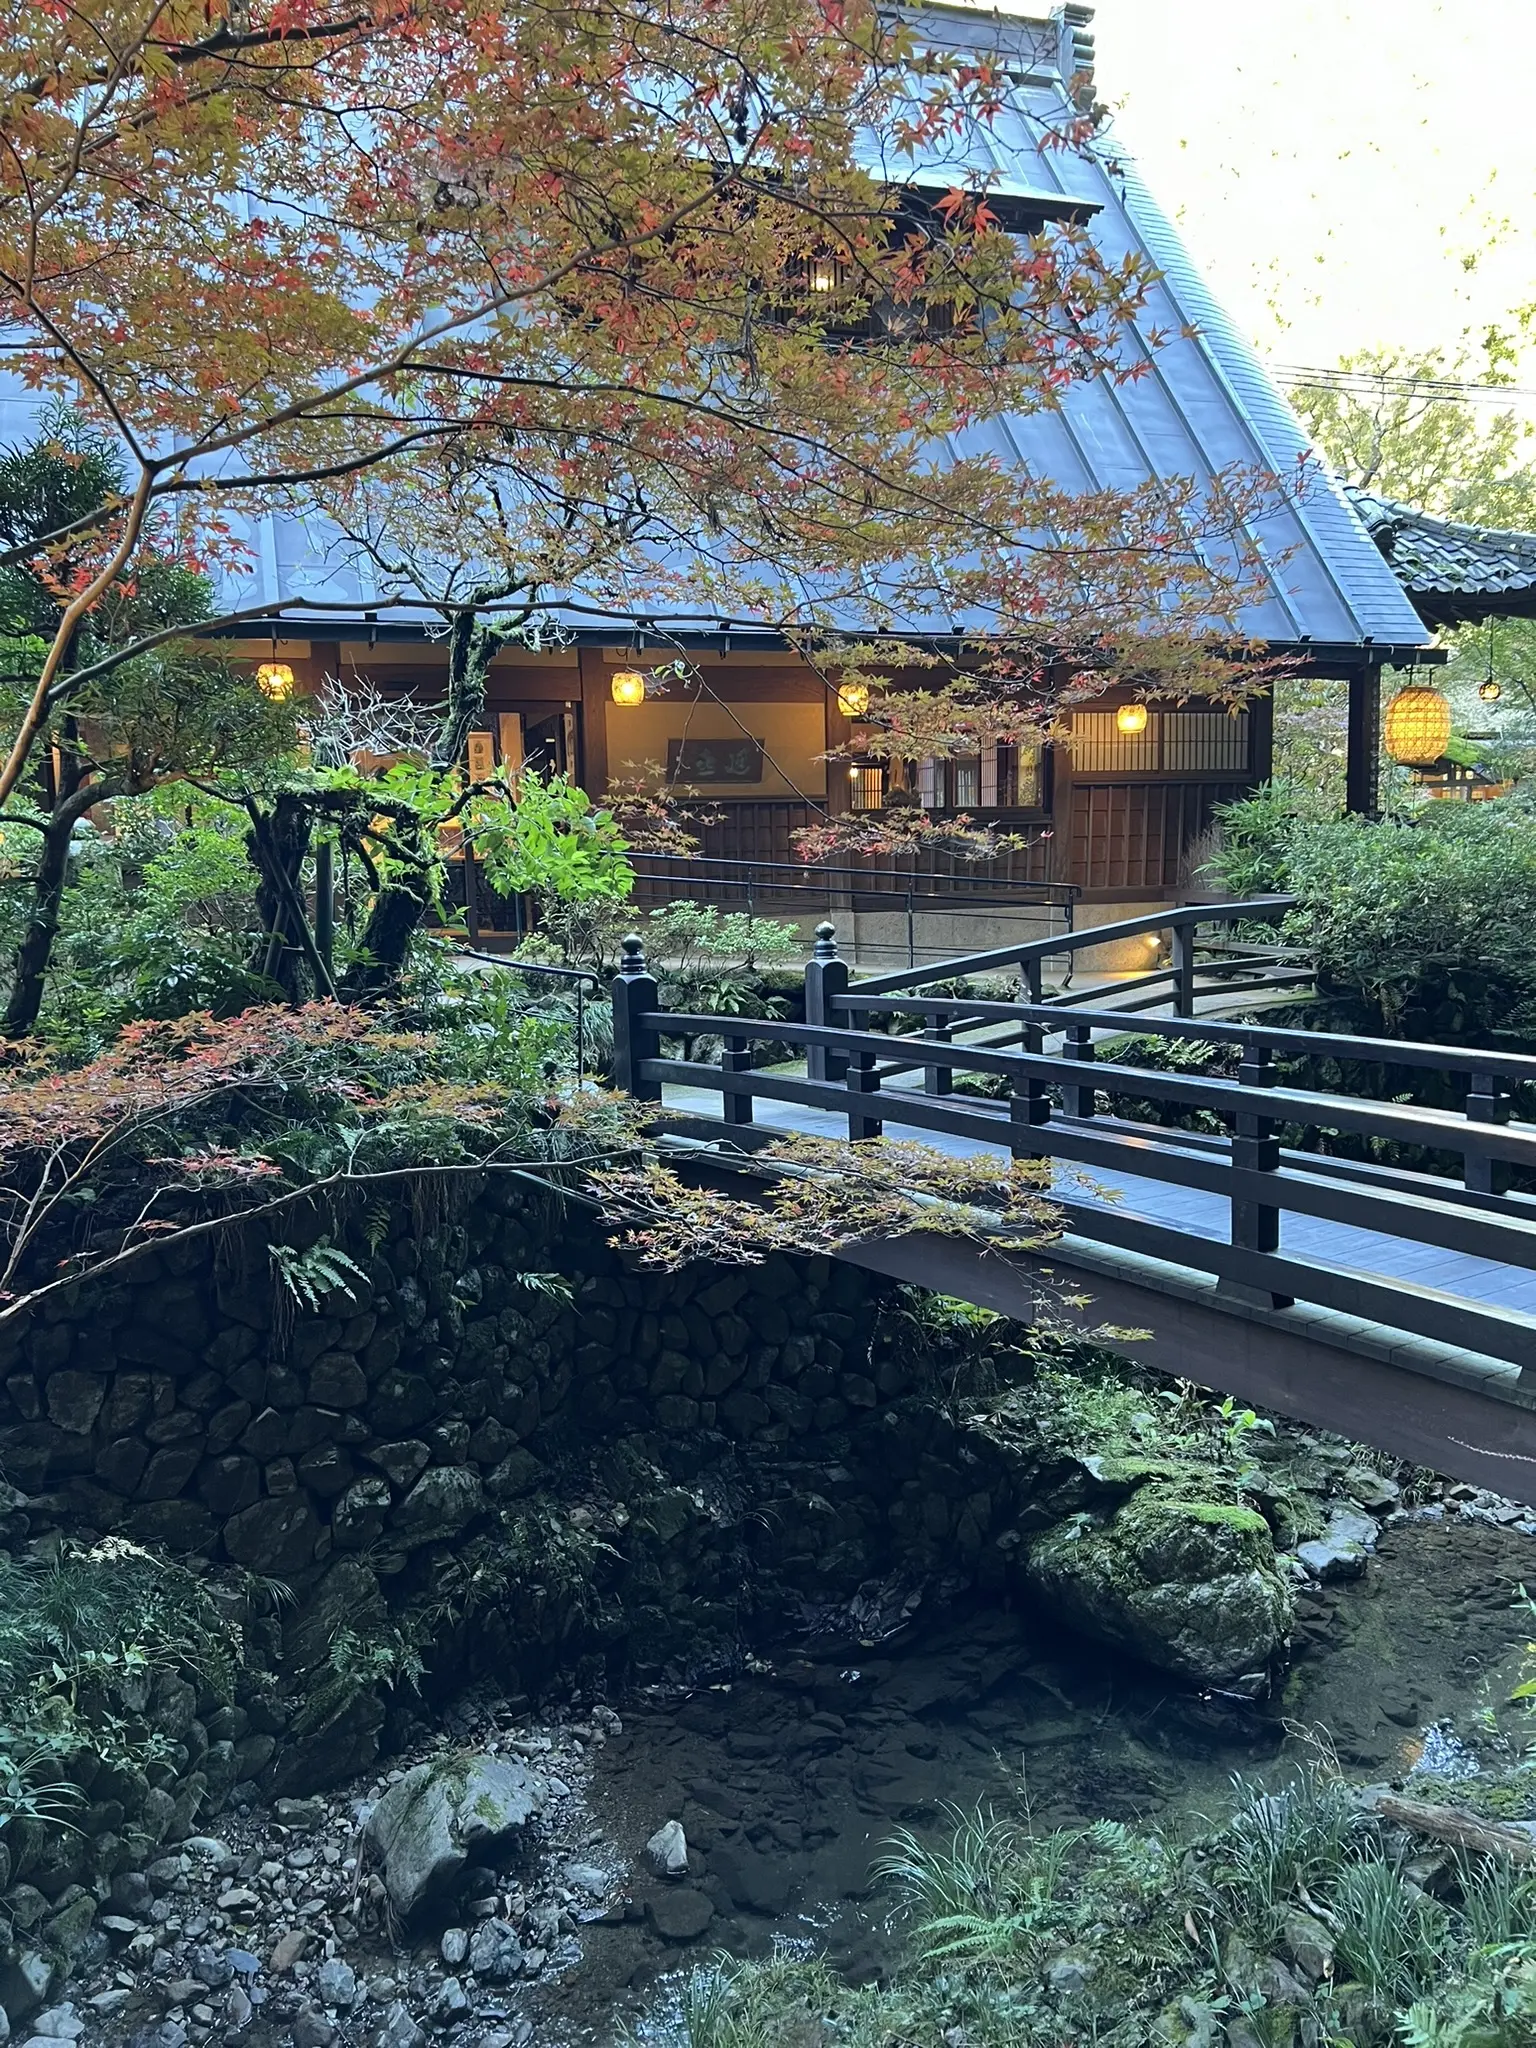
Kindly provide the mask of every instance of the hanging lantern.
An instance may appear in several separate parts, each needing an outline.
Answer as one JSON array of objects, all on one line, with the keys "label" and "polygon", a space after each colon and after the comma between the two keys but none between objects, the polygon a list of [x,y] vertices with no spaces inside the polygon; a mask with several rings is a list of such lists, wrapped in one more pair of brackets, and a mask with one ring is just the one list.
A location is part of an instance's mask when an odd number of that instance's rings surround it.
[{"label": "hanging lantern", "polygon": [[836,695],[837,707],[844,717],[851,719],[861,718],[868,709],[871,693],[867,685],[858,681],[850,681],[839,686]]},{"label": "hanging lantern", "polygon": [[1484,681],[1479,687],[1478,696],[1483,702],[1490,703],[1497,702],[1502,695],[1502,687],[1496,679],[1494,671],[1494,619],[1490,616],[1488,623],[1487,673]]},{"label": "hanging lantern", "polygon": [[638,670],[622,669],[614,672],[611,681],[611,697],[616,705],[631,708],[642,705],[646,697],[646,679]]},{"label": "hanging lantern", "polygon": [[255,671],[255,682],[262,693],[274,702],[286,702],[292,697],[296,681],[294,669],[288,663],[273,661],[260,664]]},{"label": "hanging lantern", "polygon": [[1440,691],[1426,686],[1411,685],[1399,690],[1386,707],[1383,736],[1385,751],[1400,765],[1423,768],[1441,759],[1452,734],[1452,713],[1449,701]]},{"label": "hanging lantern", "polygon": [[1137,702],[1120,706],[1116,712],[1116,725],[1119,733],[1126,736],[1135,736],[1144,732],[1148,724],[1148,710],[1145,704]]}]

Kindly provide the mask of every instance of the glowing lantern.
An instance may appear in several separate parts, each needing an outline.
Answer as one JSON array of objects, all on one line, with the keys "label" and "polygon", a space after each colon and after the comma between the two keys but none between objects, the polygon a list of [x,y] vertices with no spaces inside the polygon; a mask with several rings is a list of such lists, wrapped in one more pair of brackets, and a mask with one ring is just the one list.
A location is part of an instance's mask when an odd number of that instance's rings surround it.
[{"label": "glowing lantern", "polygon": [[836,699],[838,710],[849,719],[859,718],[867,711],[870,700],[869,686],[861,682],[853,681],[838,686]]},{"label": "glowing lantern", "polygon": [[1502,697],[1502,686],[1495,678],[1490,677],[1479,686],[1478,695],[1481,700],[1489,703],[1496,702]]},{"label": "glowing lantern", "polygon": [[811,291],[818,293],[831,293],[836,289],[838,282],[838,265],[835,258],[825,256],[812,259],[809,268],[809,280]]},{"label": "glowing lantern", "polygon": [[1119,733],[1126,736],[1135,736],[1144,732],[1148,724],[1148,710],[1144,703],[1129,703],[1119,707],[1116,712],[1116,725]]},{"label": "glowing lantern", "polygon": [[1386,751],[1394,761],[1406,766],[1427,767],[1443,757],[1452,732],[1452,713],[1449,701],[1441,692],[1430,687],[1411,685],[1400,690],[1386,707],[1383,738]]},{"label": "glowing lantern", "polygon": [[625,669],[615,671],[611,679],[611,696],[616,705],[631,708],[644,704],[646,696],[646,678],[638,671]]},{"label": "glowing lantern", "polygon": [[260,664],[255,671],[255,678],[258,688],[273,702],[287,702],[291,697],[295,687],[295,673],[290,664],[274,661]]}]

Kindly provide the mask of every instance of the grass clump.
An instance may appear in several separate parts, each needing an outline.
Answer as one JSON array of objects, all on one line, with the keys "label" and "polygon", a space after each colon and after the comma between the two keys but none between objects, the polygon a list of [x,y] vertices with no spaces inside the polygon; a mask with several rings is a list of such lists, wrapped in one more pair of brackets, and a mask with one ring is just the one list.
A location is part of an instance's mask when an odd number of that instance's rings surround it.
[{"label": "grass clump", "polygon": [[52,1562],[0,1553],[0,1829],[19,1819],[58,1823],[81,1798],[71,1774],[82,1756],[131,1774],[174,1759],[175,1744],[155,1724],[153,1702],[160,1679],[170,1674],[223,1701],[232,1700],[243,1653],[241,1628],[209,1583],[187,1568],[118,1538],[92,1543],[67,1542]]},{"label": "grass clump", "polygon": [[906,1924],[906,1956],[889,1984],[852,1989],[820,1960],[782,1952],[763,1964],[717,1960],[696,1973],[636,2038],[674,2048],[990,2048],[1312,2048],[1526,2048],[1536,2041],[1536,1876],[1494,1857],[1420,1855],[1424,1845],[1392,1830],[1321,1762],[1275,1790],[1237,1781],[1231,1816],[1190,1839],[1107,1821],[1070,1831],[1036,1832],[1025,1813],[955,1812],[947,1837],[935,1844],[901,1832],[876,1866]]}]

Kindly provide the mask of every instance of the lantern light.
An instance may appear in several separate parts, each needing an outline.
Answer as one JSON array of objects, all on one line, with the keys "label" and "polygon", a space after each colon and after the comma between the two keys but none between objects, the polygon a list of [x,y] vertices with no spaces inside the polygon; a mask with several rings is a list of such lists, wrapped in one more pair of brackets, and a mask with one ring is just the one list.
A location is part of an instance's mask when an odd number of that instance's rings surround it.
[{"label": "lantern light", "polygon": [[616,705],[631,708],[644,704],[646,696],[646,679],[639,671],[627,669],[615,670],[611,680],[611,697]]},{"label": "lantern light", "polygon": [[1502,688],[1494,674],[1494,619],[1490,616],[1488,623],[1487,671],[1485,680],[1479,687],[1478,695],[1483,702],[1492,703],[1498,701],[1502,695]]},{"label": "lantern light", "polygon": [[835,291],[838,281],[838,265],[835,258],[828,256],[812,258],[809,268],[809,281],[811,290],[819,295]]},{"label": "lantern light", "polygon": [[838,710],[848,719],[860,718],[868,709],[870,698],[869,686],[857,680],[841,684],[837,689],[836,698]]},{"label": "lantern light", "polygon": [[1399,690],[1386,707],[1383,734],[1385,750],[1393,760],[1408,767],[1428,767],[1442,758],[1452,732],[1452,711],[1449,701],[1442,692],[1426,686],[1410,685]]},{"label": "lantern light", "polygon": [[288,701],[293,694],[295,686],[295,671],[289,663],[273,661],[260,664],[255,671],[255,681],[261,692],[271,700],[279,703]]},{"label": "lantern light", "polygon": [[1148,724],[1148,710],[1144,703],[1135,702],[1120,706],[1116,712],[1116,725],[1119,733],[1126,736],[1135,736],[1144,732]]}]

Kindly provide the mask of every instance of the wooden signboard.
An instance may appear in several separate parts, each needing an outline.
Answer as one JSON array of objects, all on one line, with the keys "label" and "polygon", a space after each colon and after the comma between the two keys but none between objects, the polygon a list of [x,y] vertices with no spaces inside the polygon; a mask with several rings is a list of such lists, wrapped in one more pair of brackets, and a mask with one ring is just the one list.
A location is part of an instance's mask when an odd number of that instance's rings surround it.
[{"label": "wooden signboard", "polygon": [[668,741],[667,773],[669,782],[708,785],[732,784],[757,785],[763,781],[764,746],[761,740],[743,737],[731,737],[722,739],[672,739]]}]

